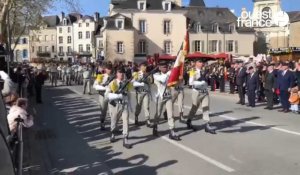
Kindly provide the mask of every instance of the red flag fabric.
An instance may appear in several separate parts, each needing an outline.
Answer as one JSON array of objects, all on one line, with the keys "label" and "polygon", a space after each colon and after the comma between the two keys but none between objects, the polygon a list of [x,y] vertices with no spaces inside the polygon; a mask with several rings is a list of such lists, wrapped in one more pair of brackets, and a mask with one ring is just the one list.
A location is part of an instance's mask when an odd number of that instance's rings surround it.
[{"label": "red flag fabric", "polygon": [[189,51],[189,36],[188,31],[187,31],[182,47],[181,47],[176,59],[175,63],[171,71],[171,72],[167,85],[168,87],[177,85],[183,78],[184,65],[185,59]]}]

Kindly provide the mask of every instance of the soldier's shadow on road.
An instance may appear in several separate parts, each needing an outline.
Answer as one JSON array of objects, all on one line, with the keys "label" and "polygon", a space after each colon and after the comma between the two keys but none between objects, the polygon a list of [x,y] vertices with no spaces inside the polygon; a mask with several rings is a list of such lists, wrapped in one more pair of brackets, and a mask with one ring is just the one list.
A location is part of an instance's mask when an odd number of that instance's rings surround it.
[{"label": "soldier's shadow on road", "polygon": [[[106,131],[100,131],[100,111],[98,105],[92,104],[90,100],[78,97],[74,98],[68,97],[67,92],[60,96],[59,95],[52,97],[54,101],[54,105],[63,113],[62,119],[75,130],[74,136],[81,144],[77,145],[77,147],[81,147],[83,151],[92,152],[93,157],[87,158],[87,157],[80,159],[79,156],[71,157],[70,156],[70,152],[72,152],[72,146],[69,153],[60,155],[64,160],[60,161],[60,165],[52,171],[55,174],[66,173],[64,168],[71,167],[77,167],[69,172],[71,173],[85,175],[99,174],[100,173],[104,175],[109,174],[130,175],[135,174],[153,175],[158,174],[157,170],[177,163],[177,160],[171,160],[159,163],[158,165],[152,166],[145,165],[145,164],[149,158],[146,154],[138,154],[125,159],[121,159],[117,157],[123,154],[122,151],[117,151],[110,145],[109,141],[110,133],[108,127]],[[133,145],[140,144],[157,138],[155,137],[147,136],[141,137],[130,137],[131,142],[136,139],[146,138],[147,139],[133,143]],[[104,160],[104,162],[112,171],[103,173],[101,167],[102,163],[101,160]],[[50,89],[48,90],[55,94],[62,94],[61,89]],[[138,130],[140,128],[130,124],[130,131]],[[108,117],[106,126],[108,126],[110,120]],[[169,131],[162,131],[161,134],[165,134]],[[72,159],[73,158],[71,162],[66,160]],[[62,91],[68,91],[66,88]],[[98,161],[95,157],[99,157]],[[69,146],[72,143],[68,143]],[[87,145],[83,145],[84,142]]]}]

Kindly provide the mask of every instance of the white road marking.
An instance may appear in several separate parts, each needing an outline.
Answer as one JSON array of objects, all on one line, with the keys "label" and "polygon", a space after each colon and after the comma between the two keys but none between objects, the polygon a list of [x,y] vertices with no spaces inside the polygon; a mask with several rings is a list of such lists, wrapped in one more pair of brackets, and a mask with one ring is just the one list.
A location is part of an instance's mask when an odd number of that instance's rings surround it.
[{"label": "white road marking", "polygon": [[[172,140],[165,136],[162,136],[161,139],[168,142],[177,147],[182,149],[187,152],[209,163],[216,166],[217,167],[226,171],[230,173],[235,171],[234,169],[228,166],[224,165],[224,164],[209,157],[194,150],[184,145]],[[83,95],[81,93],[76,90],[72,89],[69,90],[71,90],[77,94],[79,95]],[[98,104],[98,101],[97,101],[93,99],[89,99],[92,101]],[[133,119],[129,119],[130,123],[134,123],[134,121]]]},{"label": "white road marking", "polygon": [[[294,135],[300,136],[300,133],[298,132],[292,131],[285,129],[277,127],[272,127],[270,128],[281,132],[282,132]],[[267,125],[255,122],[247,121],[243,122],[251,125],[255,125],[264,127],[268,127]],[[240,120],[241,119],[225,115],[218,115],[219,117],[227,119],[234,121],[236,120]],[[184,105],[184,108],[188,109],[192,109],[190,108],[192,107]]]}]

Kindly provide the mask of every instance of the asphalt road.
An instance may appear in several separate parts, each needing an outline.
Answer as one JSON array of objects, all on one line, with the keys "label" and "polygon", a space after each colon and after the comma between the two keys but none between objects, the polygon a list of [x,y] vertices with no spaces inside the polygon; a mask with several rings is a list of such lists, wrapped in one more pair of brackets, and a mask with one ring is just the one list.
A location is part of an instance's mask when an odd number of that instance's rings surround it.
[{"label": "asphalt road", "polygon": [[[234,95],[216,93],[211,95],[211,113],[212,125],[218,128],[218,135],[211,135],[204,132],[201,115],[192,122],[199,130],[195,132],[187,130],[185,124],[176,121],[176,126],[182,141],[175,142],[168,139],[168,126],[163,120],[159,127],[160,137],[152,137],[152,130],[143,126],[137,127],[132,124],[130,125],[130,141],[133,145],[132,150],[127,150],[122,147],[121,136],[118,136],[119,141],[113,144],[109,143],[109,132],[102,132],[99,128],[99,111],[97,101],[99,95],[82,95],[82,86],[67,87],[63,86],[55,88],[47,86],[44,91],[44,105],[33,105],[36,112],[36,126],[27,132],[27,152],[25,156],[25,174],[55,174],[104,175],[108,174],[131,175],[152,175],[156,174],[165,175],[252,175],[300,175],[300,115],[279,113],[277,110],[269,111],[264,110],[261,103],[254,109],[234,104],[238,98]],[[185,103],[185,115],[189,111],[191,104],[190,90],[186,90]],[[154,115],[154,104],[152,100],[151,107],[151,114]],[[179,114],[175,105],[175,115]],[[144,121],[144,116],[140,115],[140,120]],[[133,106],[135,106],[135,98],[133,98]],[[132,123],[134,116],[130,115]]]}]

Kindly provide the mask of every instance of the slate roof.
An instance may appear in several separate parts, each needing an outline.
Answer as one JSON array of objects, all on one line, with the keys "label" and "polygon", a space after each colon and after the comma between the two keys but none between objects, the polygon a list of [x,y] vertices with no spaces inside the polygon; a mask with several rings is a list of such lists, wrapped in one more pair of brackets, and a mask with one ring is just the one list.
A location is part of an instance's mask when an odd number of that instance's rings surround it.
[{"label": "slate roof", "polygon": [[[222,8],[216,7],[212,8],[206,7],[189,7],[188,10],[187,16],[189,19],[192,26],[192,27],[198,23],[200,23],[202,28],[203,33],[204,32],[213,32],[213,25],[218,24],[219,28],[219,31],[225,33],[231,33],[229,25],[236,24],[237,22],[237,17],[227,8]],[[254,29],[244,27],[242,28],[237,28],[237,32],[254,32]]]},{"label": "slate roof", "polygon": [[[138,0],[111,0],[111,2],[114,6],[114,9],[138,9],[137,4],[138,6]],[[149,10],[163,10],[162,8],[162,4],[163,0],[146,0],[147,4],[146,9]],[[181,9],[183,8],[173,3],[172,4],[172,10]]]},{"label": "slate roof", "polygon": [[205,4],[203,0],[190,0],[189,6],[196,6],[201,7],[205,7]]},{"label": "slate roof", "polygon": [[290,20],[291,23],[300,21],[300,11],[290,11],[292,12],[287,12],[289,16]]},{"label": "slate roof", "polygon": [[[77,20],[81,18],[81,14],[76,13],[72,13],[70,14],[65,17],[67,20],[67,25],[70,25],[77,21]],[[63,25],[63,21],[62,20],[59,24],[59,25]]]},{"label": "slate roof", "polygon": [[48,27],[56,27],[60,22],[59,17],[57,15],[54,15],[50,16],[45,16],[44,15],[43,20],[47,26]]},{"label": "slate roof", "polygon": [[115,22],[115,20],[120,16],[124,17],[125,21],[124,27],[125,31],[127,28],[128,30],[133,29],[132,20],[129,18],[123,15],[119,14],[116,14],[110,17],[105,18],[106,22],[107,20],[106,29],[115,30],[120,30],[116,27]]}]

